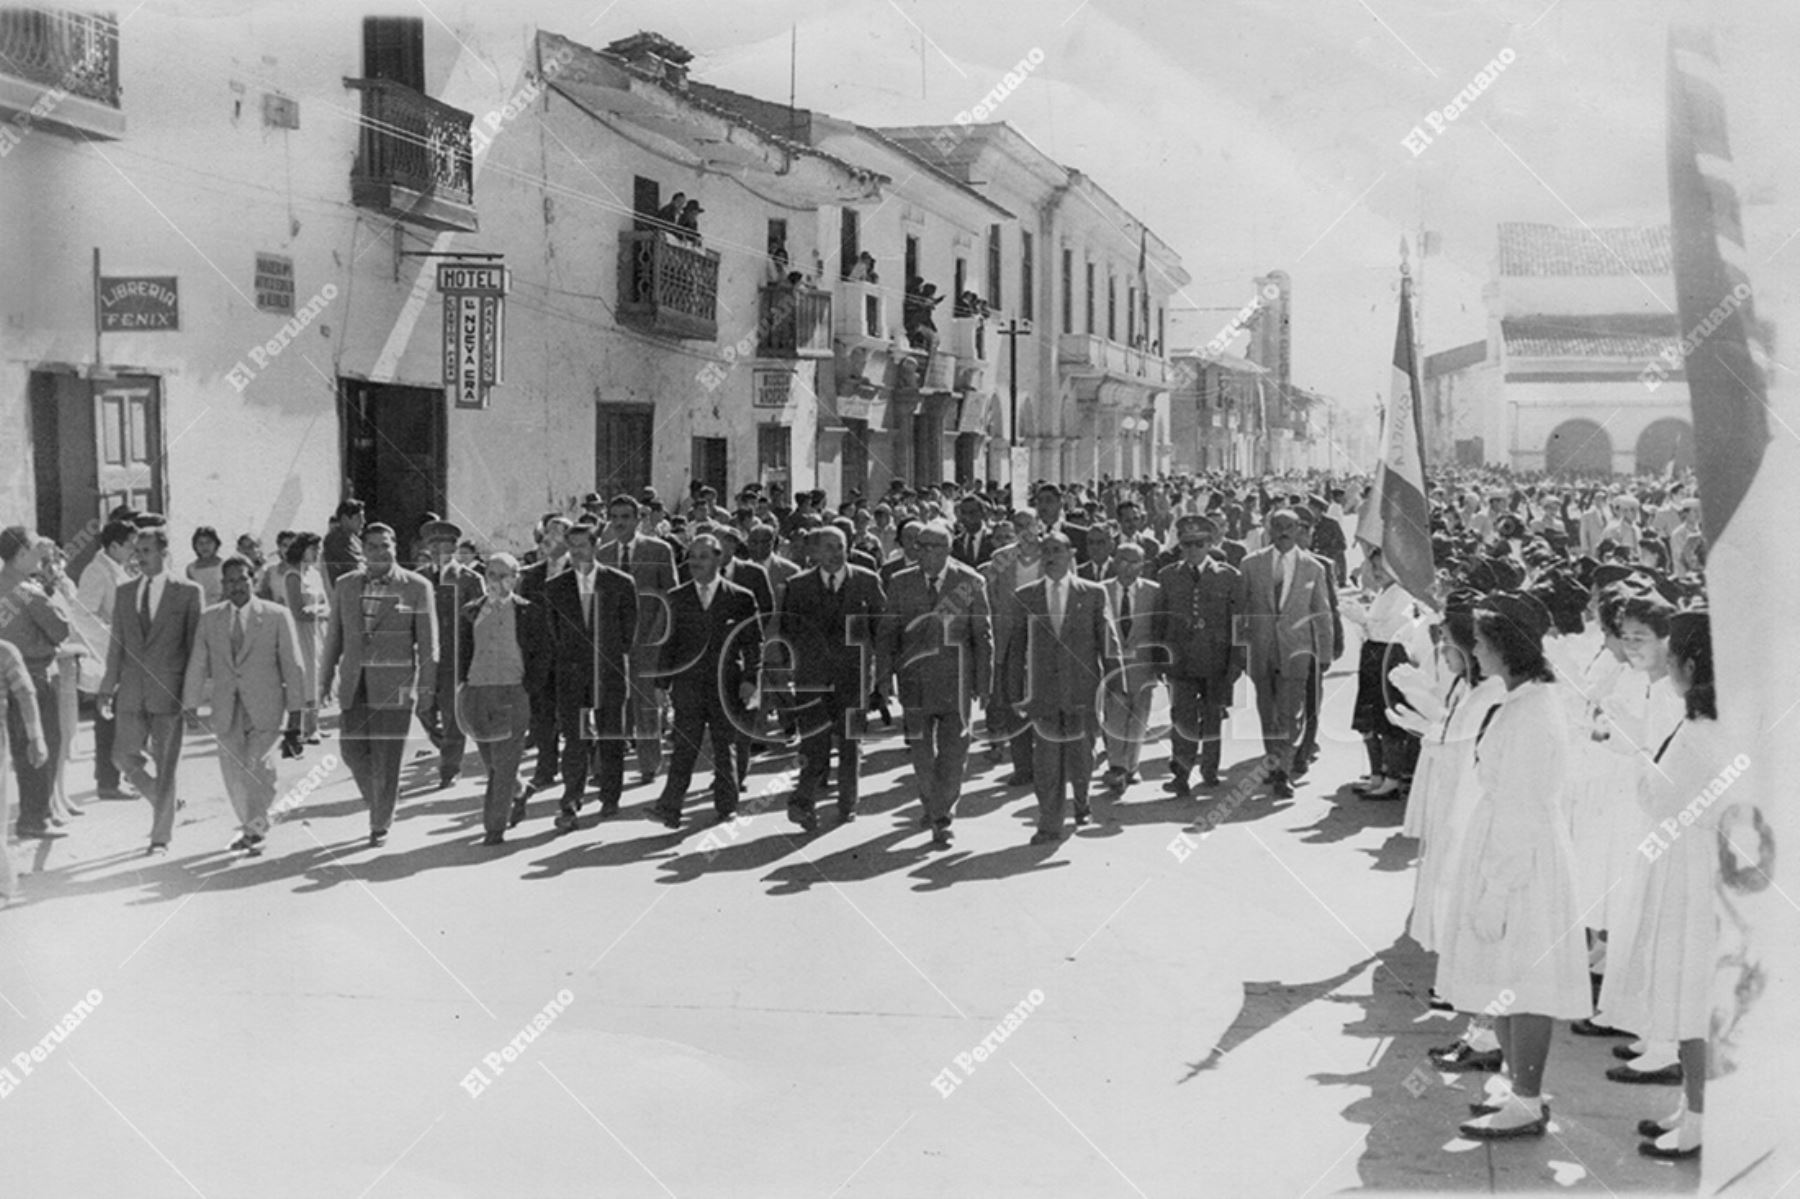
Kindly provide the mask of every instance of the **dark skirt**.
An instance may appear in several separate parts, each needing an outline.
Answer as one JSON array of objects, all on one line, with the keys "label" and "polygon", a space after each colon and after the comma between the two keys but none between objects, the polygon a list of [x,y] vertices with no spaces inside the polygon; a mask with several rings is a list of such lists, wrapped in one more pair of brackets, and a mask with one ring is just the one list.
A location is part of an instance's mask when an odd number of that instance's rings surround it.
[{"label": "dark skirt", "polygon": [[1387,719],[1387,706],[1406,706],[1402,693],[1388,680],[1388,670],[1406,659],[1404,647],[1399,643],[1365,641],[1361,648],[1358,669],[1358,684],[1353,708],[1352,729],[1361,735],[1394,735],[1404,732]]}]

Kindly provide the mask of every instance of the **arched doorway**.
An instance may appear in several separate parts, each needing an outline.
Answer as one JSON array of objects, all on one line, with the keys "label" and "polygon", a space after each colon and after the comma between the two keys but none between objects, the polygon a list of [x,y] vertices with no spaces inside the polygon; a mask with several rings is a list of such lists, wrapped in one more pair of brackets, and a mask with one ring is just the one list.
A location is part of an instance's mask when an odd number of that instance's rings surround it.
[{"label": "arched doorway", "polygon": [[1581,475],[1613,473],[1611,438],[1600,424],[1587,419],[1572,419],[1559,424],[1547,439],[1545,450],[1545,468],[1548,473]]},{"label": "arched doorway", "polygon": [[1692,468],[1694,461],[1693,432],[1688,422],[1678,418],[1664,418],[1653,422],[1645,428],[1637,439],[1636,450],[1636,472],[1641,473],[1663,473],[1672,461],[1678,471]]}]

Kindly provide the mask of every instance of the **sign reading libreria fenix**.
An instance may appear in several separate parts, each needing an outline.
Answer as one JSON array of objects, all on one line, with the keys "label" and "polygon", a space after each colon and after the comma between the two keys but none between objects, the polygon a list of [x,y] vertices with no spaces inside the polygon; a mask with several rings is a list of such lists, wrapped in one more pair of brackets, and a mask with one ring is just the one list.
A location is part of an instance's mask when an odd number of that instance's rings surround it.
[{"label": "sign reading libreria fenix", "polygon": [[99,302],[100,328],[103,332],[179,331],[178,281],[176,277],[151,277],[102,277]]}]

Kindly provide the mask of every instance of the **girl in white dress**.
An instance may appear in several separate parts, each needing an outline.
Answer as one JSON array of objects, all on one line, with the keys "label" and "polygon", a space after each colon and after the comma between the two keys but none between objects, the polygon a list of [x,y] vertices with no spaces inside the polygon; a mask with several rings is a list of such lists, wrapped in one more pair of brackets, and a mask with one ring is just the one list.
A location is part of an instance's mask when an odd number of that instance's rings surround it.
[{"label": "girl in white dress", "polygon": [[1554,1018],[1576,1019],[1592,1013],[1584,949],[1568,932],[1579,924],[1575,895],[1573,852],[1562,805],[1566,773],[1566,724],[1541,643],[1550,621],[1543,604],[1519,594],[1489,595],[1477,610],[1475,653],[1483,672],[1502,681],[1506,693],[1476,734],[1473,775],[1479,789],[1451,879],[1455,888],[1440,937],[1439,984],[1447,1000],[1460,1011],[1492,1012],[1512,1090],[1494,1107],[1459,1127],[1463,1136],[1485,1140],[1541,1137],[1548,1128],[1549,1108],[1540,1101]]}]

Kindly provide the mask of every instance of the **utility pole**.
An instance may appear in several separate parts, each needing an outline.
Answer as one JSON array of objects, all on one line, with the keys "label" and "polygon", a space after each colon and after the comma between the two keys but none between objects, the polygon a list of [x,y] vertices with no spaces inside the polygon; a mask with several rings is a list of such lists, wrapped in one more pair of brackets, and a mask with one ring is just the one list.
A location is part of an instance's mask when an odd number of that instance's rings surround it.
[{"label": "utility pole", "polygon": [[1009,456],[1008,481],[1014,497],[1015,507],[1020,506],[1020,490],[1030,482],[1018,478],[1018,451],[1020,447],[1018,427],[1018,346],[1020,337],[1032,335],[1029,322],[1023,324],[1015,317],[1009,319],[1005,329],[996,329],[996,334],[1008,339],[1009,387],[1009,420],[1008,424]]}]

